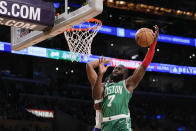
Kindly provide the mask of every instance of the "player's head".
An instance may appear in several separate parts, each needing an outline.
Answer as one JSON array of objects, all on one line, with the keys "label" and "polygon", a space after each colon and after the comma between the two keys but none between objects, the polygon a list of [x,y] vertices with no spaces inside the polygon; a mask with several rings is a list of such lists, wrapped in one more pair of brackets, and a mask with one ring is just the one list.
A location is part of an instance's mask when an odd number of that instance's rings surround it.
[{"label": "player's head", "polygon": [[128,75],[128,69],[123,65],[119,65],[115,67],[112,72],[110,76],[110,79],[115,82],[116,82],[126,79]]}]

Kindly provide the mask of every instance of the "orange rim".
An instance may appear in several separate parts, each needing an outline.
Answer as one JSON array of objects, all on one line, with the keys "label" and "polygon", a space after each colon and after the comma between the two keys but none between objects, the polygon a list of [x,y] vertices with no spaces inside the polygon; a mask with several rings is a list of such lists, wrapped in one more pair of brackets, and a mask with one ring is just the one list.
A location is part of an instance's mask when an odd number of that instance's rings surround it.
[{"label": "orange rim", "polygon": [[95,22],[99,23],[98,26],[90,28],[81,28],[83,29],[73,28],[68,29],[65,31],[85,31],[97,29],[97,28],[102,26],[102,22],[100,20],[93,18],[90,19],[85,22]]}]

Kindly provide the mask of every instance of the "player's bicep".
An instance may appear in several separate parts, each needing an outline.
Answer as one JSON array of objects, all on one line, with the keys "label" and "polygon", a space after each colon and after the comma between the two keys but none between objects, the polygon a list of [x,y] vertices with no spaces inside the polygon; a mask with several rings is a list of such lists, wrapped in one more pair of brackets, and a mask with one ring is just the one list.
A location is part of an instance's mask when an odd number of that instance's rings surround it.
[{"label": "player's bicep", "polygon": [[100,87],[95,90],[94,89],[96,88],[93,88],[92,97],[93,95],[94,100],[98,100],[103,98],[104,90],[104,85],[106,84],[102,83]]},{"label": "player's bicep", "polygon": [[104,91],[104,85],[106,85],[102,83],[101,90],[100,88],[100,92],[101,96],[100,94],[100,99],[104,98],[103,97]]},{"label": "player's bicep", "polygon": [[132,92],[134,88],[135,89],[139,83],[142,79],[146,71],[145,67],[141,64],[134,72],[133,75],[128,78],[127,78],[125,82],[127,87],[129,90],[130,91]]}]

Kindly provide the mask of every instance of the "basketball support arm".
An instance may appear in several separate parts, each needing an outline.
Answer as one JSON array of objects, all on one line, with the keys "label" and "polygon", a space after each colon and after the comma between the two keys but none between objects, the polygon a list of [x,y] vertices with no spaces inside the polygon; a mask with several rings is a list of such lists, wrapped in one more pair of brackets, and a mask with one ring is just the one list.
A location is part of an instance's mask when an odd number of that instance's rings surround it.
[{"label": "basketball support arm", "polygon": [[11,27],[11,36],[12,50],[17,50],[15,51],[21,50],[28,47],[36,44],[42,41],[55,36],[62,33],[63,32],[67,29],[71,28],[71,27],[80,23],[82,23],[89,19],[94,17],[101,13],[103,10],[103,0],[89,0],[88,4],[68,14],[64,13],[59,16],[57,16],[55,21],[54,26],[51,30],[47,31],[33,31],[22,38],[23,39],[17,40],[17,39],[15,35],[16,33],[17,28],[13,27]]}]

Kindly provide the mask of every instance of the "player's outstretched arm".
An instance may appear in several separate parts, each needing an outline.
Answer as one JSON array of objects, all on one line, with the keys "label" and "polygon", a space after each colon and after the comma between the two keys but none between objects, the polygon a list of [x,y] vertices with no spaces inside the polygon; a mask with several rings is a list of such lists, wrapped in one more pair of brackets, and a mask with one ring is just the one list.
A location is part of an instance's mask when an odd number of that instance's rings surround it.
[{"label": "player's outstretched arm", "polygon": [[99,69],[96,81],[95,80],[95,84],[93,88],[92,89],[92,95],[95,100],[101,99],[103,94],[104,90],[102,82],[103,76],[105,72],[106,72],[108,67],[109,67],[107,64],[106,68],[104,64],[105,64],[104,60],[105,62],[105,58],[102,56],[101,60],[99,57],[99,63],[98,67]]},{"label": "player's outstretched arm", "polygon": [[91,85],[91,89],[93,87],[97,78],[97,74],[95,70],[96,67],[98,67],[98,62],[100,61],[96,60],[94,61],[92,61],[86,64],[86,70],[88,79]]},{"label": "player's outstretched arm", "polygon": [[133,93],[133,91],[137,86],[143,77],[146,71],[146,69],[151,62],[153,58],[154,54],[157,41],[159,33],[159,29],[157,25],[154,26],[155,30],[154,37],[154,41],[147,53],[141,65],[134,71],[133,75],[127,78],[125,82],[126,84],[126,86],[131,93]]},{"label": "player's outstretched arm", "polygon": [[[99,64],[99,60],[95,60],[95,61],[88,62],[86,65],[86,70],[88,79],[91,85],[91,87],[93,87],[97,78],[97,74],[95,70],[95,68],[97,68]],[[108,59],[104,59],[104,63],[107,64],[111,61]]]}]

